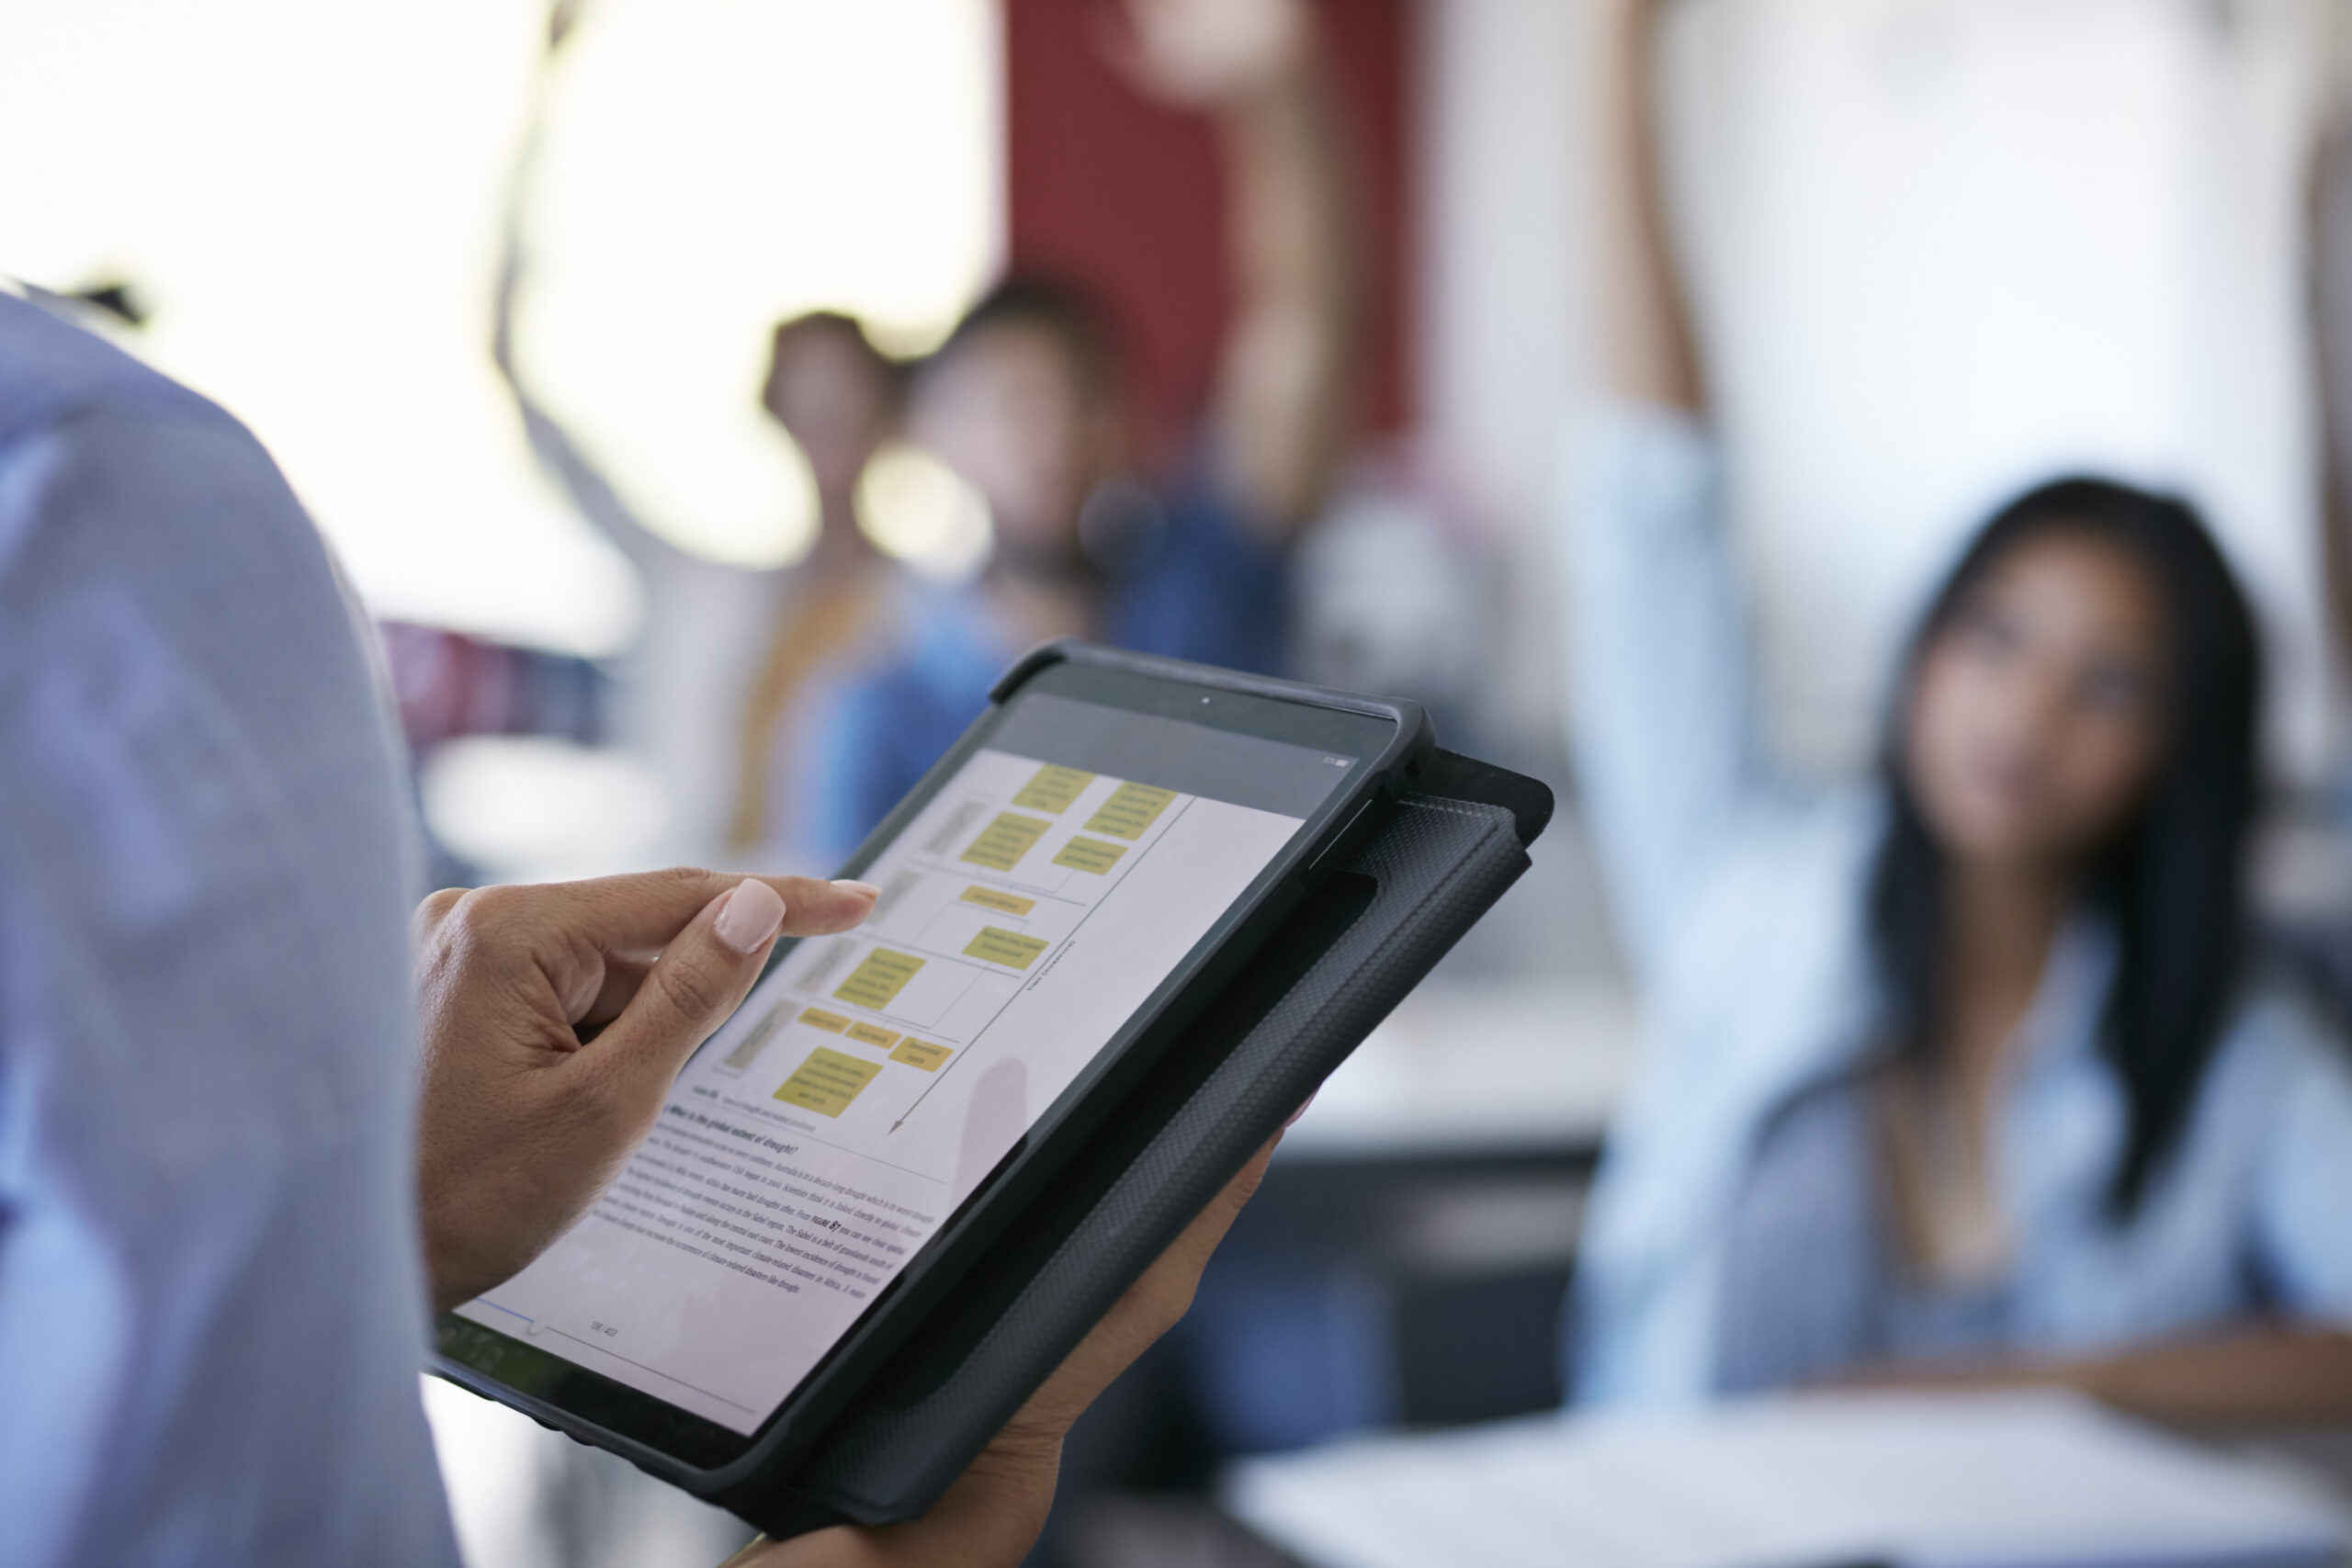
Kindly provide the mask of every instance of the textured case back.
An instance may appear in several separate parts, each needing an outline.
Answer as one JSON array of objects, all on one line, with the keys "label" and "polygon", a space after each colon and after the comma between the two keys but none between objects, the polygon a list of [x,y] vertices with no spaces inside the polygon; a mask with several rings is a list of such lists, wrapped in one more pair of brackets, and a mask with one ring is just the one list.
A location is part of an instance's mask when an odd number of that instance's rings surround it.
[{"label": "textured case back", "polygon": [[823,1436],[782,1487],[763,1477],[710,1497],[775,1536],[851,1519],[873,1524],[917,1517],[932,1505],[1000,1427],[1219,1189],[1524,871],[1525,848],[1549,815],[1550,795],[1540,784],[1442,753],[1424,775],[1425,793],[1409,794],[1225,993],[1072,1164],[915,1336],[907,1352]]}]

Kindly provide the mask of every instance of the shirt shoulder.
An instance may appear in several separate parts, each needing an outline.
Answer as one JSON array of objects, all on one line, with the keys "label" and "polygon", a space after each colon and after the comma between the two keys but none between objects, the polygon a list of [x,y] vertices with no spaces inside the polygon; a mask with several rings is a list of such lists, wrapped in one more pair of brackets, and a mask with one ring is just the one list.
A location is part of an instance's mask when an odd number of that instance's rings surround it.
[{"label": "shirt shoulder", "polygon": [[2352,1183],[2352,1040],[2300,977],[2265,960],[2256,964],[2225,1021],[2200,1083],[2189,1134],[2207,1153],[2234,1166],[2279,1166],[2324,1156]]},{"label": "shirt shoulder", "polygon": [[800,856],[811,863],[832,863],[848,854],[986,707],[993,682],[1008,658],[989,637],[976,604],[959,594],[918,593],[893,597],[881,613],[899,621],[895,634],[813,679],[801,743],[808,754],[791,770],[796,776]]},{"label": "shirt shoulder", "polygon": [[881,618],[897,623],[886,637],[857,649],[837,666],[837,685],[854,700],[877,702],[901,714],[955,713],[960,728],[984,706],[998,674],[1011,657],[989,633],[982,606],[971,595],[917,592],[892,595],[877,613]]},{"label": "shirt shoulder", "polygon": [[232,427],[230,416],[195,392],[173,381],[107,342],[24,300],[0,293],[0,448],[22,434],[94,406],[142,406],[207,414]]},{"label": "shirt shoulder", "polygon": [[2291,1097],[2317,1084],[2352,1083],[2352,1043],[2304,979],[2268,956],[2256,958],[2224,1021],[2208,1069],[2216,1083],[2267,1098]]},{"label": "shirt shoulder", "polygon": [[2283,975],[2258,976],[2230,1021],[2200,1089],[2187,1162],[2197,1173],[2228,1171],[2241,1175],[2249,1206],[2245,1251],[2257,1266],[2264,1292],[2282,1309],[2352,1325],[2352,1211],[2343,1200],[2352,1190],[2352,1043],[2309,994]]},{"label": "shirt shoulder", "polygon": [[1131,506],[1147,520],[1135,525],[1143,542],[1131,547],[1125,561],[1114,560],[1110,638],[1135,650],[1279,674],[1284,654],[1290,552],[1271,530],[1253,527],[1242,506],[1205,458],[1196,457],[1181,468],[1172,483],[1157,492],[1132,486]]},{"label": "shirt shoulder", "polygon": [[[93,564],[108,580],[156,579],[171,581],[184,596],[219,587],[234,588],[238,599],[255,599],[284,589],[289,574],[338,588],[322,541],[265,449],[233,416],[97,338],[17,300],[0,296],[0,577],[19,579]],[[215,570],[199,581],[177,575],[190,563],[263,570]]]},{"label": "shirt shoulder", "polygon": [[[415,1391],[424,1292],[413,1240],[402,807],[368,662],[322,542],[260,445],[227,414],[74,329],[0,299],[0,1201],[11,1268],[0,1269],[0,1560],[48,1563],[281,1557],[357,1563],[455,1561]],[[236,1442],[218,1441],[220,1411],[241,1411]]]}]

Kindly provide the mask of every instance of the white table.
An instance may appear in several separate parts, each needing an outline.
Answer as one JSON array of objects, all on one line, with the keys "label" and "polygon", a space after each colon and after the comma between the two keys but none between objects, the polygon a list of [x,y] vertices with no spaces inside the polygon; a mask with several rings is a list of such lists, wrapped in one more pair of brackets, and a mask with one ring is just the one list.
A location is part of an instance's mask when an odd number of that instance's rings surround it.
[{"label": "white table", "polygon": [[1281,1146],[1279,1160],[1423,1159],[1589,1150],[1595,1146],[1628,1079],[1638,1038],[1636,1010],[1629,991],[1612,983],[1455,979],[1427,984],[1408,998],[1330,1078]]}]

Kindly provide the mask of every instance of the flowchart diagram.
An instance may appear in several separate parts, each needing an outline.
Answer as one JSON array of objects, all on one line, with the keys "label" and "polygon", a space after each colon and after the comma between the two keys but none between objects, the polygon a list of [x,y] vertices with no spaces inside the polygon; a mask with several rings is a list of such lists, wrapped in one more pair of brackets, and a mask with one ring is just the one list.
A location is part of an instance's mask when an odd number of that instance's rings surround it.
[{"label": "flowchart diagram", "polygon": [[1020,990],[1050,969],[1057,953],[1183,814],[1192,798],[1169,789],[1004,753],[979,754],[891,857],[872,919],[854,934],[823,940],[792,957],[784,985],[759,998],[764,1010],[718,1060],[729,1101],[764,1100],[837,1122],[874,1090],[887,1100],[892,1134],[922,1104],[936,1079],[979,1043]]},{"label": "flowchart diagram", "polygon": [[883,890],[865,926],[792,947],[681,1074],[654,1132],[596,1204],[528,1269],[460,1313],[739,1432],[752,1431],[1080,1077],[1288,841],[1301,818],[1222,798],[986,748],[974,752],[865,873]]}]

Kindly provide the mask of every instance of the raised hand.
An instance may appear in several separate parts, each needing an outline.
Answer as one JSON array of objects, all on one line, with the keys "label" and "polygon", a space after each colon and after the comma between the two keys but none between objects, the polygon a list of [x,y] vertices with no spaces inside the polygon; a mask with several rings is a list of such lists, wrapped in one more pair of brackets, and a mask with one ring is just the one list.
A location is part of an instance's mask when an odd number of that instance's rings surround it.
[{"label": "raised hand", "polygon": [[1116,12],[1105,13],[1096,43],[1105,61],[1140,95],[1172,107],[1210,109],[1251,98],[1294,82],[1311,58],[1313,19],[1305,0],[1125,0]]}]

